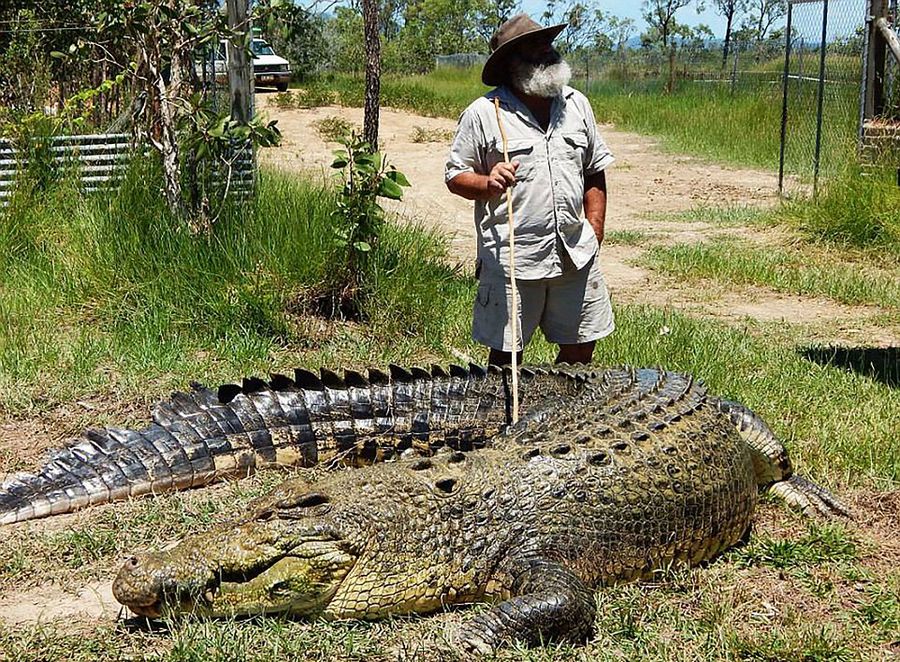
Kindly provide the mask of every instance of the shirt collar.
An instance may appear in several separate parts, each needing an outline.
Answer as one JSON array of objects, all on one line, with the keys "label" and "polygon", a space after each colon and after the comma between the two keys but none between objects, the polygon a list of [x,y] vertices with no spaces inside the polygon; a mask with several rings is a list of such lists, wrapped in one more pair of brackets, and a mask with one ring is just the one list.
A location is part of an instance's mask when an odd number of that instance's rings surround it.
[{"label": "shirt collar", "polygon": [[[499,98],[502,106],[517,114],[525,121],[542,130],[535,122],[531,113],[525,105],[508,86],[500,85],[486,95],[488,99]],[[556,122],[566,105],[568,99],[577,91],[569,86],[564,86],[560,94],[554,98],[551,108],[551,116],[548,134],[552,131]]]}]

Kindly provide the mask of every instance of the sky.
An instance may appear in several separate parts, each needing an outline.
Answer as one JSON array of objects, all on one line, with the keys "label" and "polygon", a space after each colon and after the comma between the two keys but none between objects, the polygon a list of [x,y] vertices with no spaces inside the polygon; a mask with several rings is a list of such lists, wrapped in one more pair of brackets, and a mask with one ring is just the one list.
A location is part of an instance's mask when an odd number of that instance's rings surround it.
[{"label": "sky", "polygon": [[[597,7],[604,11],[608,12],[623,18],[631,18],[635,20],[636,34],[643,32],[647,27],[641,15],[641,8],[642,2],[638,0],[596,0]],[[694,2],[679,11],[677,17],[680,22],[693,26],[703,23],[709,26],[718,37],[723,37],[725,29],[725,21],[712,10],[708,8],[700,14],[696,13]],[[523,10],[537,19],[547,4],[538,0],[522,0]]]}]

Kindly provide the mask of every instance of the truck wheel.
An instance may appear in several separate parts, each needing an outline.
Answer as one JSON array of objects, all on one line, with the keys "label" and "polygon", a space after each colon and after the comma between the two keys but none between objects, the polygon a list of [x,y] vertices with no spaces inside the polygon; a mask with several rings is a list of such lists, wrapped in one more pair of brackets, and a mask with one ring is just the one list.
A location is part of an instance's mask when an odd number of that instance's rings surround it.
[{"label": "truck wheel", "polygon": [[280,92],[285,92],[287,91],[289,86],[288,83],[280,83],[276,84],[276,89]]}]

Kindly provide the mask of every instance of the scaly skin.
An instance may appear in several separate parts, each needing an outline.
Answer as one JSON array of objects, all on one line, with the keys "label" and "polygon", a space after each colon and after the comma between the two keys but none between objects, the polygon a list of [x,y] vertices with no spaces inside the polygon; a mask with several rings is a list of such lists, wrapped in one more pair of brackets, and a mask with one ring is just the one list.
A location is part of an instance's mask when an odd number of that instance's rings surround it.
[{"label": "scaly skin", "polygon": [[[367,377],[349,370],[343,378],[323,368],[320,376],[298,369],[293,379],[276,375],[269,382],[246,378],[241,385],[225,385],[213,390],[196,385],[190,393],[176,393],[152,410],[152,424],[140,430],[90,430],[67,448],[54,452],[39,472],[11,477],[0,484],[0,525],[68,512],[93,504],[205,485],[222,478],[240,476],[263,466],[309,466],[319,463],[366,464],[385,459],[411,448],[426,452],[444,446],[465,451],[481,446],[509,423],[509,382],[499,369],[450,367],[449,373],[436,366],[429,371],[391,366],[389,374],[370,369]],[[585,376],[577,369],[553,367],[523,370],[523,413],[553,397],[568,397],[583,389]]]},{"label": "scaly skin", "polygon": [[429,458],[411,458],[333,474],[313,484],[291,479],[255,503],[237,520],[188,538],[172,549],[129,559],[114,582],[113,595],[137,614],[152,617],[188,612],[209,616],[282,613],[330,619],[374,619],[393,614],[430,613],[451,605],[485,600],[496,604],[463,626],[457,635],[458,644],[472,652],[487,652],[513,639],[533,645],[549,639],[581,641],[591,633],[595,607],[592,588],[649,576],[662,567],[698,564],[737,542],[750,524],[759,485],[774,483],[785,496],[811,511],[842,512],[842,506],[821,488],[793,477],[783,449],[765,425],[744,407],[707,396],[704,386],[687,376],[650,370],[609,370],[596,372],[581,392],[536,409],[487,448],[467,453],[447,450]]}]

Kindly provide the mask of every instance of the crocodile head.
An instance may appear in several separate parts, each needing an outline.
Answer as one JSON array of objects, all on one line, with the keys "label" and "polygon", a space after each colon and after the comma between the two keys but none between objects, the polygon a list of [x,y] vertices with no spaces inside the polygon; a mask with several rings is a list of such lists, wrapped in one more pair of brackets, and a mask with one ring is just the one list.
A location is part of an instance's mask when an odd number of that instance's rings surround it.
[{"label": "crocodile head", "polygon": [[155,618],[187,613],[203,616],[235,616],[279,612],[312,617],[325,608],[356,561],[359,552],[327,517],[330,507],[327,495],[309,491],[303,481],[289,481],[250,506],[246,517],[235,523],[224,524],[187,538],[171,549],[130,558],[124,563],[113,584],[114,597],[137,615]]}]

